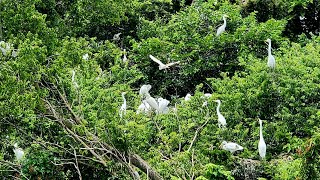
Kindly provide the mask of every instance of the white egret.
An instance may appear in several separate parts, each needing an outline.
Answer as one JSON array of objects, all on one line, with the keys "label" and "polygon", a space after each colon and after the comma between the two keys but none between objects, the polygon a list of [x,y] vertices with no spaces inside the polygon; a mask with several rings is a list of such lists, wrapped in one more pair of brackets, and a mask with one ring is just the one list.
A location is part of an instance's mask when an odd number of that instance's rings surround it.
[{"label": "white egret", "polygon": [[21,160],[24,156],[24,152],[22,148],[18,148],[17,142],[16,144],[15,142],[14,147],[15,149],[13,151],[16,157],[17,161]]},{"label": "white egret", "polygon": [[159,108],[158,113],[161,114],[167,114],[169,110],[169,108],[167,107],[170,102],[170,101],[167,100],[162,98],[158,98],[158,104]]},{"label": "white egret", "polygon": [[202,107],[206,107],[208,103],[207,101],[204,101],[202,105]]},{"label": "white egret", "polygon": [[89,56],[87,52],[86,54],[85,54],[81,57],[85,60],[88,60]]},{"label": "white egret", "polygon": [[75,80],[75,72],[76,71],[72,70],[72,82],[76,81]]},{"label": "white egret", "polygon": [[146,95],[146,99],[145,99],[148,104],[157,111],[159,111],[159,107],[157,101],[152,97],[151,97],[149,93],[147,94]]},{"label": "white egret", "polygon": [[177,115],[178,108],[177,110],[176,102],[175,105],[172,109],[175,114]]},{"label": "white egret", "polygon": [[120,35],[123,33],[116,33],[118,34],[114,34],[113,39],[115,41],[119,41],[120,39]]},{"label": "white egret", "polygon": [[226,27],[226,19],[228,16],[227,15],[223,15],[223,21],[224,21],[223,25],[220,26],[217,30],[216,36],[218,36],[224,32]]},{"label": "white egret", "polygon": [[[205,93],[202,97],[201,95],[202,100],[203,98],[207,99],[211,97],[212,95],[209,93]],[[202,107],[206,107],[208,103],[207,100],[205,100],[202,105]]]},{"label": "white egret", "polygon": [[148,113],[151,109],[150,105],[145,101],[147,100],[143,100],[143,101],[139,106],[137,112],[136,110],[136,114],[138,114],[142,112],[144,113]]},{"label": "white egret", "polygon": [[124,94],[125,96],[126,92],[122,92],[122,98],[124,102],[123,103],[120,108],[119,114],[121,119],[123,116],[124,115],[126,114],[126,108],[127,108],[126,104],[126,100]]},{"label": "white egret", "polygon": [[187,101],[191,100],[192,95],[188,93],[185,97],[184,100]]},{"label": "white egret", "polygon": [[[3,42],[5,41],[0,41],[0,50],[1,50],[3,55],[6,56],[8,51],[11,49],[11,44],[9,43]],[[4,48],[2,44],[4,44],[5,48]]]},{"label": "white egret", "polygon": [[75,80],[75,70],[72,70],[72,83],[74,84],[75,88],[78,88],[79,87],[76,81]]},{"label": "white egret", "polygon": [[147,96],[148,93],[149,95],[149,90],[151,89],[151,85],[147,84],[149,85],[143,85],[140,89],[139,94],[143,96]]},{"label": "white egret", "polygon": [[221,101],[220,100],[216,100],[214,101],[218,103],[218,105],[216,109],[218,117],[218,123],[219,129],[221,126],[224,127],[227,125],[225,117],[220,113],[220,109]]},{"label": "white egret", "polygon": [[126,53],[126,49],[123,49],[123,57],[122,61],[125,63],[126,63],[128,59],[127,58]]},{"label": "white egret", "polygon": [[166,64],[164,64],[159,60],[153,56],[151,55],[148,56],[155,62],[159,64],[159,70],[165,69],[169,68],[169,67],[179,63],[181,62],[179,61]]},{"label": "white egret", "polygon": [[234,152],[239,150],[243,150],[243,147],[239,145],[236,143],[223,141],[220,147],[222,147],[222,149],[229,151],[232,153],[234,153]]},{"label": "white egret", "polygon": [[1,50],[3,55],[6,56],[6,51],[7,53],[6,49],[5,49],[1,47],[0,46],[0,50]]},{"label": "white egret", "polygon": [[17,57],[18,53],[18,50],[14,49],[12,52],[12,57]]},{"label": "white egret", "polygon": [[276,64],[274,56],[271,54],[271,40],[269,39],[265,40],[268,42],[268,62],[267,63],[268,67],[272,68],[273,70],[275,68]]},{"label": "white egret", "polygon": [[266,152],[266,144],[263,137],[262,128],[262,121],[263,120],[259,119],[260,127],[260,138],[258,146],[259,154],[262,159],[265,158]]}]

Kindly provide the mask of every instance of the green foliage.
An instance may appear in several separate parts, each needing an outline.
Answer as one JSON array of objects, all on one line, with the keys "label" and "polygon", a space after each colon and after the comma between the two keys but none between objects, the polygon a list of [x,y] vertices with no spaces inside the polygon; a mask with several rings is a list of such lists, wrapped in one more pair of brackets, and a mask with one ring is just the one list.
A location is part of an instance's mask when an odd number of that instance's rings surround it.
[{"label": "green foliage", "polygon": [[196,180],[216,179],[218,180],[221,179],[233,180],[235,179],[231,176],[231,172],[230,171],[226,171],[223,166],[221,166],[213,164],[207,164],[205,167],[205,175],[203,176],[198,177]]},{"label": "green foliage", "polygon": [[[81,173],[82,179],[131,179],[128,166],[143,179],[147,179],[145,170],[131,162],[130,155],[137,154],[165,179],[241,179],[244,173],[250,173],[261,179],[319,179],[319,139],[320,63],[320,37],[307,33],[316,31],[316,27],[310,26],[304,35],[297,37],[297,33],[288,30],[288,25],[303,11],[296,11],[296,7],[310,8],[317,5],[309,1],[269,1],[262,7],[262,1],[250,1],[247,5],[238,5],[223,1],[177,1],[165,0],[143,1],[91,1],[87,0],[71,1],[46,1],[38,0],[16,1],[1,0],[0,5],[0,32],[1,48],[7,49],[5,53],[0,52],[0,176],[6,178],[18,177],[28,179],[78,179]],[[152,84],[150,94],[156,99],[160,97],[170,99],[168,114],[159,114],[153,111],[145,114],[135,112],[143,99],[138,92],[142,84]],[[258,152],[259,130],[258,118],[263,119],[263,133],[267,146],[267,155],[265,160],[260,161]],[[235,142],[244,147],[243,151],[232,154],[219,147],[223,140]],[[272,41],[272,53],[276,59],[276,67],[273,71],[267,67],[267,46],[264,42],[269,37]],[[220,110],[227,121],[227,129],[218,128],[216,109],[216,99],[220,99],[222,103]],[[165,63],[180,61],[178,65],[165,70],[158,70],[158,65],[148,58],[150,53]],[[15,142],[25,151],[25,158],[18,163],[12,150]],[[217,37],[216,30],[223,22],[221,17],[228,14],[226,32]],[[121,92],[126,92],[127,111],[121,119],[118,111],[123,101]],[[122,62],[123,48],[127,49],[128,62]],[[114,33],[122,32],[120,41],[112,40]],[[193,95],[189,101],[181,99],[189,92]],[[105,151],[105,144],[117,150],[111,152]],[[203,96],[208,92],[213,93],[209,99]],[[91,150],[99,154],[102,159],[97,158]],[[295,37],[296,43],[286,37]],[[79,139],[69,132],[77,134]],[[122,155],[115,159],[117,153]]]},{"label": "green foliage", "polygon": [[59,167],[60,166],[56,166],[52,163],[54,162],[54,158],[52,154],[47,152],[48,151],[38,151],[33,149],[26,160],[23,164],[22,173],[29,178],[34,179],[38,178],[43,179],[47,179],[47,178],[51,179],[58,178],[63,178],[63,174],[64,174]]},{"label": "green foliage", "polygon": [[[260,57],[265,53],[265,47],[263,42],[269,37],[276,39],[283,40],[280,36],[284,28],[285,21],[279,21],[271,20],[265,23],[257,24],[254,13],[247,17],[242,19],[239,7],[226,3],[220,4],[215,6],[209,3],[200,3],[189,7],[173,16],[168,23],[160,21],[150,21],[144,20],[140,26],[139,37],[144,40],[140,42],[134,42],[133,46],[134,56],[134,62],[139,63],[139,67],[148,78],[147,82],[155,85],[154,88],[162,95],[173,91],[182,94],[192,91],[199,82],[205,81],[205,78],[214,77],[219,77],[220,72],[228,72],[232,74],[236,71],[243,68],[239,64],[237,56],[250,52]],[[149,53],[160,59],[164,64],[173,61],[181,61],[180,65],[167,73],[163,71],[155,71],[158,65],[149,59]],[[218,37],[215,36],[217,27],[222,24],[222,15],[226,13],[229,17],[227,21],[227,32]]]},{"label": "green foliage", "polygon": [[302,170],[303,178],[311,179],[320,177],[320,174],[318,170],[319,165],[320,161],[319,156],[320,152],[319,151],[319,141],[320,139],[319,128],[315,128],[315,132],[311,138],[307,141],[305,143],[302,147],[302,154],[304,158]]},{"label": "green foliage", "polygon": [[286,180],[295,179],[301,179],[301,175],[302,159],[298,159],[291,161],[287,162],[283,160],[280,160],[278,163],[276,168],[275,169],[276,173],[274,177],[276,179],[282,179]]}]

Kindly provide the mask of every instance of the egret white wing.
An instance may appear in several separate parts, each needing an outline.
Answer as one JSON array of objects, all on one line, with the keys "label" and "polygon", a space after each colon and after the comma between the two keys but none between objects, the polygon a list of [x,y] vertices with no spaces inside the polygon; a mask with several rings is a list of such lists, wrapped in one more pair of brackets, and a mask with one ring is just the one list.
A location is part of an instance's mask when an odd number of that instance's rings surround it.
[{"label": "egret white wing", "polygon": [[168,65],[168,67],[173,65],[178,64],[181,62],[179,61],[175,62],[174,62],[166,64],[167,67]]},{"label": "egret white wing", "polygon": [[152,97],[150,96],[145,99],[148,104],[153,108],[157,110],[159,110],[159,107],[157,101]]},{"label": "egret white wing", "polygon": [[162,62],[153,56],[151,55],[148,56],[153,60],[153,61],[157,63],[161,66],[165,66]]}]

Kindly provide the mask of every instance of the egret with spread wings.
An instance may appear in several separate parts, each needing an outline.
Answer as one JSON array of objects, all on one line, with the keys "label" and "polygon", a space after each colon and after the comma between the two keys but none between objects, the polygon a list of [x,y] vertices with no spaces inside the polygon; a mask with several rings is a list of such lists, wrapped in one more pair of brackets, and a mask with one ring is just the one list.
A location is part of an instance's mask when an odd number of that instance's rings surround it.
[{"label": "egret with spread wings", "polygon": [[159,60],[153,56],[151,55],[148,56],[155,62],[159,64],[159,70],[165,69],[169,68],[169,67],[179,63],[181,62],[179,61],[166,64],[164,64]]}]

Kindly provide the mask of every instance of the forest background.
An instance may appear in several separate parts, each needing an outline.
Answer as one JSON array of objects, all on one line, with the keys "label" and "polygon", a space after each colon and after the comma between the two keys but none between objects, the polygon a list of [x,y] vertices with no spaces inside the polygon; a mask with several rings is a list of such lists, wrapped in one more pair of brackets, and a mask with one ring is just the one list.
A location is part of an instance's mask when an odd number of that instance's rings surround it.
[{"label": "forest background", "polygon": [[[0,0],[0,46],[4,50],[0,55],[0,176],[4,179],[225,179],[320,179],[320,102],[320,5],[318,0],[232,0],[228,1],[220,0],[94,0]],[[168,114],[136,114],[137,109],[142,100],[138,90],[144,84],[153,85],[150,94],[154,97],[162,97],[170,100]],[[263,119],[263,133],[267,146],[266,159],[261,159],[258,154],[259,128],[258,118]],[[223,140],[235,142],[243,146],[244,150],[233,154],[218,147]],[[267,68],[267,46],[265,42],[269,37],[272,41],[272,52],[276,60],[276,69]],[[227,120],[227,128],[218,128],[215,99],[220,99],[222,103],[220,110]],[[158,65],[149,58],[149,53],[164,62],[181,61],[178,65],[165,70],[159,70]],[[126,92],[127,107],[126,114],[121,118],[118,111],[123,102],[121,92]],[[222,17],[228,14],[226,31],[217,37],[216,30],[223,22]],[[15,142],[24,152],[23,159],[17,160],[13,151]],[[204,93],[212,93],[205,107],[202,106]],[[190,101],[183,100],[187,93],[193,94]],[[118,40],[113,35],[121,33]],[[122,61],[125,54],[127,62]]]}]

